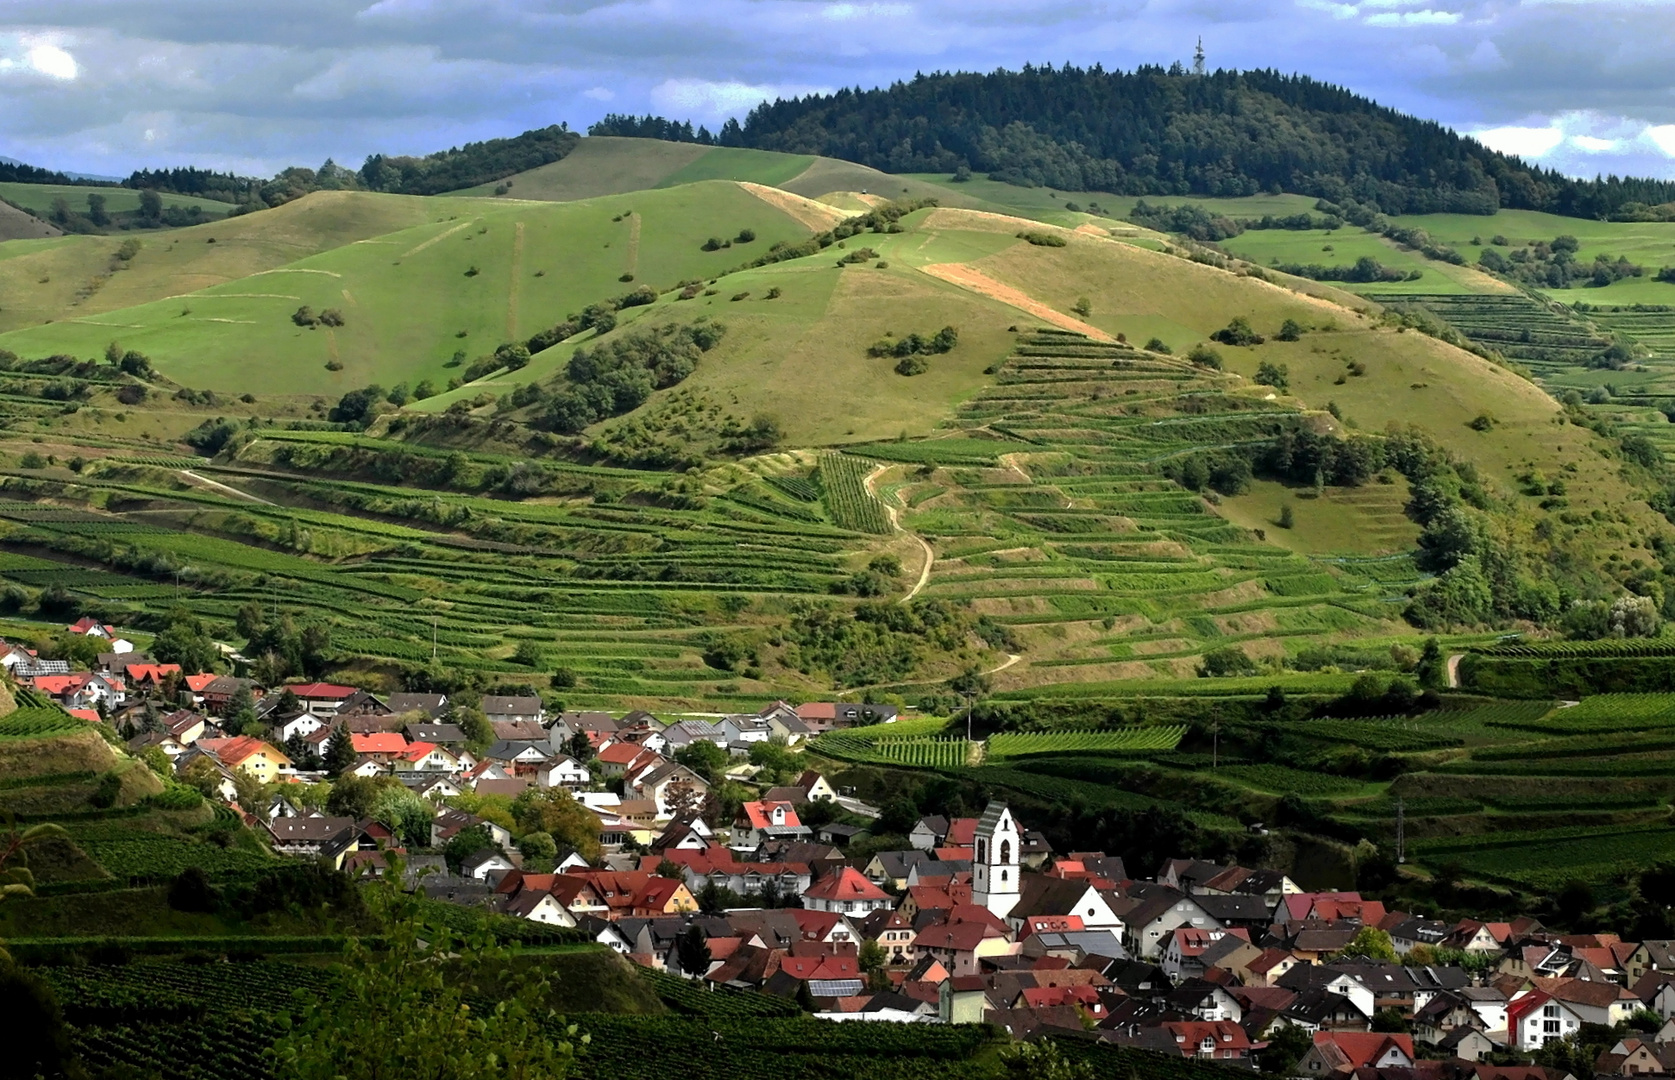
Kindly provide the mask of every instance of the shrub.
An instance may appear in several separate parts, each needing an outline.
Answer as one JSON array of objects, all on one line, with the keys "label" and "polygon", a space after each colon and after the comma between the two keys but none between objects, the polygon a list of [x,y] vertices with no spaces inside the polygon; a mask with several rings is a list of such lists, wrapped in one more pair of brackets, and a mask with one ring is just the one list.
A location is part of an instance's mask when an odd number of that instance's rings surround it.
[{"label": "shrub", "polygon": [[1068,243],[1061,235],[1039,231],[1023,231],[1016,234],[1017,238],[1024,239],[1033,246],[1056,247],[1064,247]]},{"label": "shrub", "polygon": [[756,239],[756,235],[752,229],[745,228],[740,230],[735,238],[735,242],[743,244],[752,242]]},{"label": "shrub", "polygon": [[1084,296],[1079,298],[1076,303],[1072,306],[1072,311],[1081,318],[1085,318],[1090,317],[1093,312],[1093,309],[1090,298]]},{"label": "shrub", "polygon": [[318,321],[310,306],[304,305],[296,310],[291,317],[291,320],[296,326],[310,328],[316,325]]},{"label": "shrub", "polygon": [[1277,365],[1264,361],[1259,364],[1254,380],[1259,384],[1271,386],[1281,391],[1289,390],[1288,373],[1288,366],[1283,364]]},{"label": "shrub", "polygon": [[929,369],[928,363],[921,355],[915,354],[901,358],[895,366],[895,371],[904,376],[912,376],[924,373]]},{"label": "shrub", "polygon": [[1492,430],[1495,426],[1496,422],[1492,415],[1486,412],[1481,412],[1475,418],[1468,423],[1469,427],[1476,431],[1485,432]]},{"label": "shrub", "polygon": [[763,299],[771,300],[779,298],[782,294],[780,287],[776,286],[769,289]]},{"label": "shrub", "polygon": [[1212,335],[1212,340],[1232,346],[1245,347],[1262,344],[1265,339],[1254,331],[1248,319],[1243,316],[1235,316],[1226,327]]},{"label": "shrub", "polygon": [[1284,503],[1281,508],[1276,523],[1280,528],[1290,529],[1294,527],[1295,521],[1294,507],[1289,503]]},{"label": "shrub", "polygon": [[1299,340],[1305,332],[1305,328],[1295,320],[1287,318],[1283,323],[1276,337],[1278,341],[1293,342]]},{"label": "shrub", "polygon": [[701,251],[710,252],[720,250],[729,245],[719,238],[711,236],[701,246]]},{"label": "shrub", "polygon": [[1199,677],[1229,677],[1255,674],[1258,670],[1256,663],[1237,646],[1226,646],[1204,653],[1199,669]]},{"label": "shrub", "polygon": [[635,278],[634,274],[625,272],[624,274],[620,275],[618,280],[621,282],[632,282]]},{"label": "shrub", "polygon": [[1215,349],[1200,343],[1189,352],[1188,359],[1194,365],[1218,371],[1223,369],[1223,364],[1221,356]]},{"label": "shrub", "polygon": [[1159,338],[1154,336],[1144,346],[1144,350],[1164,355],[1172,355],[1172,350],[1170,346]]}]

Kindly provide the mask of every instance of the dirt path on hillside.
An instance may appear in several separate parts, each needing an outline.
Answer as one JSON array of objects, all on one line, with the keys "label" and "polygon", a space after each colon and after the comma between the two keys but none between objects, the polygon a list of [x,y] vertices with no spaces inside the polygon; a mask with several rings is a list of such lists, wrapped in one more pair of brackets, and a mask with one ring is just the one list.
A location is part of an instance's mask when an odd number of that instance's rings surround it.
[{"label": "dirt path on hillside", "polygon": [[740,181],[739,187],[779,210],[813,231],[822,232],[831,228],[851,215],[839,209],[784,190],[750,182]]},{"label": "dirt path on hillside", "polygon": [[515,341],[519,336],[518,329],[519,302],[525,229],[522,220],[515,224],[514,240],[511,257],[511,276],[506,323],[506,337]]},{"label": "dirt path on hillside", "polygon": [[256,496],[205,477],[190,470],[179,470],[180,475],[218,492],[236,498],[267,506],[276,506],[276,504]]},{"label": "dirt path on hillside", "polygon": [[629,215],[629,237],[627,243],[627,263],[626,272],[630,274],[636,273],[642,226],[642,217],[635,211]]},{"label": "dirt path on hillside", "polygon": [[920,268],[924,272],[939,279],[1013,307],[1061,328],[1085,335],[1094,340],[1110,343],[1116,341],[1113,337],[1098,328],[1055,310],[1017,289],[1002,283],[965,264],[959,263],[929,264]]},{"label": "dirt path on hillside", "polygon": [[404,258],[414,255],[458,232],[471,226],[474,220],[466,220],[457,224],[429,239],[424,241],[402,253],[399,257]]},{"label": "dirt path on hillside", "polygon": [[1446,680],[1448,688],[1457,688],[1459,684],[1458,670],[1460,663],[1464,658],[1464,654],[1456,654],[1449,657],[1446,662]]},{"label": "dirt path on hillside", "polygon": [[918,595],[926,585],[935,559],[934,549],[924,538],[905,529],[900,523],[900,517],[898,509],[882,498],[877,491],[875,486],[877,479],[891,466],[879,465],[863,479],[863,489],[880,502],[893,529],[914,539],[923,548],[925,559],[915,584],[898,602],[905,605]]}]

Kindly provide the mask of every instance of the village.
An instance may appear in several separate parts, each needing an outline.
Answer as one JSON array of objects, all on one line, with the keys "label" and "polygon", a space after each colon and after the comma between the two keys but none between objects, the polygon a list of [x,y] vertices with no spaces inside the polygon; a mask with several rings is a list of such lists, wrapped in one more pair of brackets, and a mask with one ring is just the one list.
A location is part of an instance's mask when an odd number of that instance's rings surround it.
[{"label": "village", "polygon": [[437,693],[387,693],[319,681],[264,688],[243,677],[190,673],[152,660],[100,623],[85,619],[66,629],[110,647],[87,672],[8,645],[0,659],[15,681],[109,731],[134,754],[237,811],[278,853],[369,878],[393,875],[432,898],[572,931],[641,965],[725,992],[770,993],[829,1020],[998,1025],[1016,1038],[1089,1038],[1239,1068],[1361,1080],[1563,1080],[1589,1070],[1553,1066],[1551,1049],[1605,1031],[1611,1048],[1590,1064],[1596,1076],[1658,1075],[1675,1068],[1675,941],[1625,941],[1615,935],[1552,933],[1534,919],[1439,921],[1391,909],[1354,891],[1307,892],[1282,872],[1180,858],[1132,869],[1106,852],[1057,851],[999,800],[973,818],[925,814],[900,829],[904,845],[879,847],[881,812],[807,766],[806,743],[823,732],[897,722],[896,705],[774,701],[755,713],[708,717],[547,711],[540,696],[484,696],[466,708]]}]

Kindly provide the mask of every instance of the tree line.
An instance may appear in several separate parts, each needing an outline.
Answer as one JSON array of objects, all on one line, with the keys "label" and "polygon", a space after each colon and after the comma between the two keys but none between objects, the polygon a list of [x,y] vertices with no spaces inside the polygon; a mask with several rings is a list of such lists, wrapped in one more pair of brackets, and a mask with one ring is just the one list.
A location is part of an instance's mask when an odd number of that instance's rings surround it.
[{"label": "tree line", "polygon": [[[921,74],[883,89],[846,89],[761,104],[741,123],[729,120],[714,139],[718,144],[842,158],[893,172],[980,172],[1014,184],[1132,195],[1240,196],[1281,190],[1377,205],[1386,214],[1446,212],[1489,214],[1504,206],[1594,218],[1675,202],[1675,182],[1612,176],[1580,181],[1499,153],[1436,123],[1409,117],[1335,85],[1271,70],[1190,73],[1181,67],[1144,66],[1132,71],[1027,65],[1020,71]],[[675,120],[620,117],[600,133],[665,137]]]}]

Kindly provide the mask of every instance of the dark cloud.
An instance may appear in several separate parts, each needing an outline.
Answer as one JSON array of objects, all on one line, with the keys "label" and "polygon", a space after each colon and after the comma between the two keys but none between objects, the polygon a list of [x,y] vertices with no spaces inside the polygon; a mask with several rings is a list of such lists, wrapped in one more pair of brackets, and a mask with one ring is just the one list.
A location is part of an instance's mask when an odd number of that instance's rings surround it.
[{"label": "dark cloud", "polygon": [[331,157],[354,162],[371,151],[414,153],[564,120],[580,128],[607,111],[662,111],[713,124],[773,94],[884,84],[922,72],[1068,62],[1118,67],[1186,60],[1201,35],[1212,65],[1303,72],[1577,172],[1614,171],[1675,176],[1675,105],[1665,53],[1675,34],[1675,5],[1651,0],[1532,2],[1480,0],[709,0],[313,0],[241,7],[218,0],[9,0],[0,9],[0,154],[74,170],[117,173],[139,165],[187,163],[260,172]]}]

